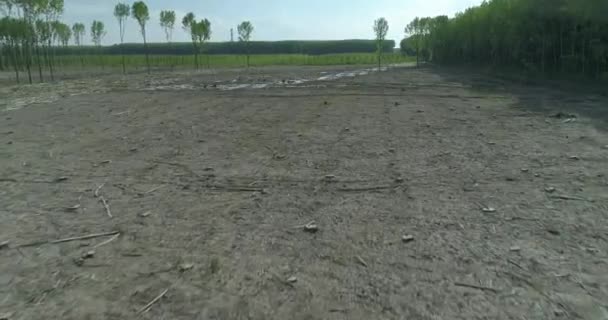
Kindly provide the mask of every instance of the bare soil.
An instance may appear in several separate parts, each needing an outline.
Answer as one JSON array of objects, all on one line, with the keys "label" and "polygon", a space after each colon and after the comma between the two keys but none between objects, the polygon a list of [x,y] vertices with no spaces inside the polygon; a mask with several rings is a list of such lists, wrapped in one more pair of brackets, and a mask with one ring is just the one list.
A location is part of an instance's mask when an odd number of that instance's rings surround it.
[{"label": "bare soil", "polygon": [[[98,77],[22,87],[0,87],[0,313],[2,319],[584,319],[608,319],[608,151],[608,97],[541,86],[523,86],[485,76],[434,69],[399,68],[327,81],[314,80],[349,68],[312,68],[290,67],[253,70]],[[85,239],[67,238],[110,233]]]}]

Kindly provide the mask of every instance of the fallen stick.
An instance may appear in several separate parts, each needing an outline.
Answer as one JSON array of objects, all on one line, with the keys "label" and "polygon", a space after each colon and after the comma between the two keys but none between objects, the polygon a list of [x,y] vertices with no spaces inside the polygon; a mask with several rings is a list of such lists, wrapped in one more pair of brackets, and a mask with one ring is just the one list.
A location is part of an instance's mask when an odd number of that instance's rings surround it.
[{"label": "fallen stick", "polygon": [[73,237],[55,240],[51,241],[47,240],[33,242],[16,246],[15,248],[19,248],[36,246],[40,245],[49,244],[56,244],[75,241],[82,240],[86,240],[94,238],[102,237],[107,236],[111,236],[121,233],[118,231],[113,231],[111,232],[101,233],[85,235],[83,236]]},{"label": "fallen stick", "polygon": [[464,283],[456,282],[454,284],[455,286],[471,288],[480,290],[485,291],[490,291],[492,292],[497,293],[500,291],[494,288],[481,286]]},{"label": "fallen stick", "polygon": [[398,187],[396,186],[373,186],[375,187],[371,187],[351,188],[339,188],[336,190],[343,192],[364,192],[371,191],[384,190]]},{"label": "fallen stick", "polygon": [[145,192],[144,194],[149,194],[162,188],[166,186],[167,185],[162,185],[158,187],[156,187]]},{"label": "fallen stick", "polygon": [[93,247],[93,249],[95,249],[102,246],[107,244],[113,241],[119,237],[120,235],[120,233],[117,233],[111,238],[98,244]]},{"label": "fallen stick", "polygon": [[141,314],[147,312],[152,306],[154,304],[160,300],[168,291],[169,289],[167,288],[160,294],[146,305],[141,309],[138,312],[138,314]]},{"label": "fallen stick", "polygon": [[593,202],[593,201],[583,198],[579,197],[563,195],[552,195],[551,198],[556,199],[566,200],[581,201],[586,201]]},{"label": "fallen stick", "polygon": [[113,232],[100,233],[74,237],[67,238],[51,241],[48,243],[55,244],[62,243],[80,240],[86,240],[94,238],[102,237],[107,236],[112,236],[116,235],[120,233],[119,231],[111,231]]},{"label": "fallen stick", "polygon": [[102,184],[96,188],[96,190],[94,192],[94,197],[97,198],[99,197],[99,192],[101,189],[106,184],[104,183]]},{"label": "fallen stick", "polygon": [[219,186],[211,186],[210,188],[213,190],[219,191],[224,190],[222,191],[243,192],[264,192],[264,188],[244,187],[239,187]]},{"label": "fallen stick", "polygon": [[100,196],[100,200],[102,203],[104,207],[109,218],[113,218],[112,214],[111,213],[110,208],[106,200],[103,196]]}]

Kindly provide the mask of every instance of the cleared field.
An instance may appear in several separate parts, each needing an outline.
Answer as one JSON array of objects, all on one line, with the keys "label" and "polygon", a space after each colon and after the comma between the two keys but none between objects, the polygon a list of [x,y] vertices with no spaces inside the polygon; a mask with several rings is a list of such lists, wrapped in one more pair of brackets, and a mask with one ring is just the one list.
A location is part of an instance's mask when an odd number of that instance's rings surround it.
[{"label": "cleared field", "polygon": [[0,229],[0,316],[9,319],[346,319],[607,319],[608,283],[608,176],[607,97],[568,89],[518,85],[485,76],[433,69],[392,68],[383,73],[348,67],[275,67],[251,70],[223,69],[212,72],[174,72],[105,76],[29,86],[0,86]]}]

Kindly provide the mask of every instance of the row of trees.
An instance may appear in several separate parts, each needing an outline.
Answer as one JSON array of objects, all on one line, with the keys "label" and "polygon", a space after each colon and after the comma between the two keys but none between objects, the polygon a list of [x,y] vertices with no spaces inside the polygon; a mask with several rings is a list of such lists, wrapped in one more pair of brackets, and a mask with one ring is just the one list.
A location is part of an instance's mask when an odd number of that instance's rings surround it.
[{"label": "row of trees", "polygon": [[[3,16],[0,20],[0,71],[10,68],[14,71],[17,82],[21,82],[21,75],[23,71],[27,72],[28,82],[33,83],[32,69],[37,67],[40,81],[44,82],[44,74],[43,69],[48,69],[51,80],[54,80],[55,62],[57,48],[68,46],[71,39],[77,47],[82,46],[86,35],[86,26],[82,23],[76,23],[71,27],[59,21],[64,11],[64,0],[0,0],[0,12]],[[146,29],[150,16],[148,6],[142,1],[137,1],[130,5],[123,3],[118,3],[113,10],[119,26],[119,39],[123,45],[128,18],[133,18],[137,23],[142,37],[145,50],[147,68],[149,73],[150,67]],[[207,19],[197,20],[193,13],[187,13],[182,20],[182,25],[184,29],[191,37],[195,58],[195,67],[199,68],[199,55],[205,42],[211,39],[211,22]],[[176,20],[175,11],[165,10],[160,12],[160,24],[164,31],[167,42],[171,42]],[[106,34],[105,23],[95,20],[90,25],[90,33],[91,42],[99,49]],[[253,25],[246,20],[238,26],[239,38],[248,49],[254,29]],[[126,73],[126,65],[123,51],[122,68]],[[249,53],[247,60],[249,64]]]},{"label": "row of trees", "polygon": [[444,63],[482,64],[501,67],[508,66],[547,74],[564,73],[578,73],[601,78],[608,70],[608,0],[491,0],[483,2],[480,6],[472,7],[450,19],[445,16],[430,18],[416,18],[407,27],[405,31],[409,37],[402,42],[402,51],[407,52],[415,52],[418,58]]}]

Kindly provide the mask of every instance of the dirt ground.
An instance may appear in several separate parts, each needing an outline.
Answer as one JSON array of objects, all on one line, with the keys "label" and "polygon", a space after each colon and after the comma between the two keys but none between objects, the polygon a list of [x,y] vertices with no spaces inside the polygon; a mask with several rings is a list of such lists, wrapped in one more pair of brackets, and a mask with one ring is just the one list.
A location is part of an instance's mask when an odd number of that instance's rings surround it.
[{"label": "dirt ground", "polygon": [[608,319],[608,115],[608,96],[545,86],[525,86],[475,74],[437,69],[393,68],[384,72],[359,72],[353,77],[348,68],[287,67],[253,70],[98,77],[23,87],[0,87],[0,244],[0,270],[0,319],[364,319]]}]

